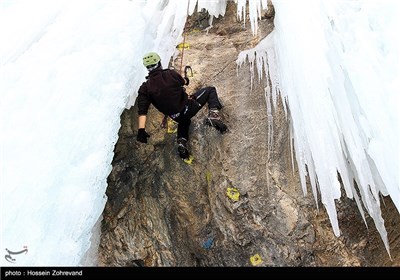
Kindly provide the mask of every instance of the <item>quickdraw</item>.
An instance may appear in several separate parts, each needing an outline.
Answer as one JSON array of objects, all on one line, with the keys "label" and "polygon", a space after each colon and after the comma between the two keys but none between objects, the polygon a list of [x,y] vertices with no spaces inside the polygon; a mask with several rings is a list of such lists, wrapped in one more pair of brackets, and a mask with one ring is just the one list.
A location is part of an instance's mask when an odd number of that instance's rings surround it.
[{"label": "quickdraw", "polygon": [[[193,71],[191,67],[192,66],[185,66],[184,73],[185,77],[193,77]],[[188,70],[190,70],[190,75],[188,75]]]}]

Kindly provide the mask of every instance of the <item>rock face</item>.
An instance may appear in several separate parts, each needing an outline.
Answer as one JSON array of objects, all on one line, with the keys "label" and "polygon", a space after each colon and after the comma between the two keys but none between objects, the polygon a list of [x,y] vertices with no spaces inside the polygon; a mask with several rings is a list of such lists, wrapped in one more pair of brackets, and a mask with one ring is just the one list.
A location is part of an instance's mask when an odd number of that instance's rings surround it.
[{"label": "rock face", "polygon": [[[253,47],[273,29],[273,15],[267,14],[261,21],[258,36],[253,36],[250,27],[236,20],[236,6],[231,0],[224,18],[214,19],[213,26],[208,26],[203,14],[195,14],[188,23],[188,35],[186,41],[190,46],[185,50],[183,65],[191,65],[194,74],[187,92],[191,93],[196,89],[211,85],[216,87],[224,106],[221,111],[230,131],[223,136],[213,128],[204,125],[203,120],[207,113],[207,108],[203,108],[192,120],[189,144],[194,160],[192,165],[185,164],[177,155],[176,134],[169,134],[160,126],[163,116],[151,106],[146,129],[151,136],[147,145],[136,142],[137,122],[137,105],[122,113],[119,140],[116,145],[112,171],[108,179],[108,201],[103,215],[102,230],[99,252],[99,266],[344,266],[400,266],[399,225],[399,214],[389,199],[385,199],[386,206],[383,210],[391,243],[392,262],[389,257],[379,236],[369,218],[369,230],[365,227],[354,201],[345,198],[338,203],[339,219],[342,235],[335,237],[324,209],[319,201],[319,212],[311,195],[303,196],[297,172],[292,170],[287,119],[281,105],[273,112],[273,145],[267,146],[269,134],[264,89],[267,81],[258,82],[258,76],[252,86],[248,65],[238,69],[235,61],[240,51]],[[236,194],[230,188],[236,188],[240,195],[237,202],[227,195]],[[181,60],[176,59],[175,64],[178,71]]]}]

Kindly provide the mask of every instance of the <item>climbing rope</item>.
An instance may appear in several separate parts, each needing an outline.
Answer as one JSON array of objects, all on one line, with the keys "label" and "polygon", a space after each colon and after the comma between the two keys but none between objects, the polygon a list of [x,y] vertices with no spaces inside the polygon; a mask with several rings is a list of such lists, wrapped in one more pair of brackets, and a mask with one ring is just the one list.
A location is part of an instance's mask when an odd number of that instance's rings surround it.
[{"label": "climbing rope", "polygon": [[187,25],[188,20],[187,20],[189,12],[189,5],[190,1],[187,1],[188,3],[187,7],[186,20],[184,28],[184,38],[182,46],[181,64],[180,67],[180,73],[183,74],[182,70],[184,57],[184,52],[186,44]]},{"label": "climbing rope", "polygon": [[[186,66],[183,73],[182,69],[183,65],[184,55],[184,51],[187,46],[186,41],[187,27],[186,29],[187,23],[187,19],[189,11],[189,5],[190,1],[188,1],[186,17],[186,20],[183,33],[184,33],[184,39],[183,43],[179,44],[176,48],[182,48],[181,60],[180,71],[181,75],[183,75],[186,79],[188,75],[188,70],[190,70],[191,74],[191,76],[193,76],[193,72],[190,66]],[[177,130],[176,125],[177,127],[176,122],[171,119],[168,115],[164,115],[164,117],[160,125],[161,128],[167,128],[167,132],[171,134],[176,132]]]}]

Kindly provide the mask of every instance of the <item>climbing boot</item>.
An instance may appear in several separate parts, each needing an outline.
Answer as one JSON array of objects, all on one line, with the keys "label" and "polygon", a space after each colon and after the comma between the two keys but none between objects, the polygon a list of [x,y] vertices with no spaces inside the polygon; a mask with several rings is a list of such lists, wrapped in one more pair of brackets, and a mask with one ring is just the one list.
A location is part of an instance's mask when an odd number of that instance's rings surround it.
[{"label": "climbing boot", "polygon": [[205,122],[207,125],[215,127],[218,131],[223,134],[227,130],[227,126],[222,122],[222,119],[219,113],[219,110],[214,108],[210,109],[207,117],[205,120]]},{"label": "climbing boot", "polygon": [[184,138],[180,138],[177,140],[178,146],[178,150],[179,156],[183,159],[188,159],[190,155],[188,150],[187,147],[187,140]]}]

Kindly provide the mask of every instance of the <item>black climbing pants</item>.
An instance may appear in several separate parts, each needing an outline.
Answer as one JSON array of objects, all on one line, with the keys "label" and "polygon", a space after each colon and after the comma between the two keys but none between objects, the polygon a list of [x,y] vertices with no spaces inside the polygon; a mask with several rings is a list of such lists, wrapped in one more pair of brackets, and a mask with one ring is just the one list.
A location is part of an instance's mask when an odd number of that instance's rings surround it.
[{"label": "black climbing pants", "polygon": [[178,117],[173,119],[178,122],[177,138],[184,138],[189,140],[189,129],[191,122],[191,118],[196,115],[203,106],[208,103],[208,109],[214,108],[221,109],[222,106],[218,98],[217,92],[215,87],[209,86],[211,87],[206,87],[199,90],[194,93],[191,98],[189,98],[187,103],[184,108],[180,113]]}]

